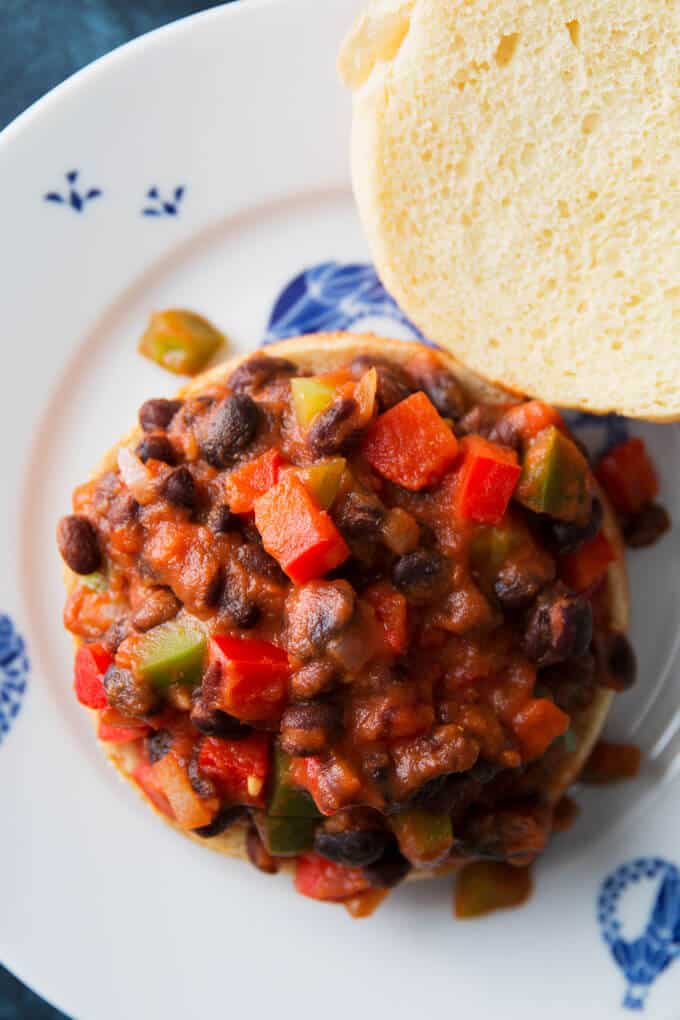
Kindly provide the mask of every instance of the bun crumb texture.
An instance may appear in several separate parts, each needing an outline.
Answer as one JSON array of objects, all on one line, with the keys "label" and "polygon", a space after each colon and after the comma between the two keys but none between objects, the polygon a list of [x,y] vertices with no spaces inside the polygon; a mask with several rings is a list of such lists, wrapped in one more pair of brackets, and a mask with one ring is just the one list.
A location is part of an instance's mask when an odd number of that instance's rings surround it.
[{"label": "bun crumb texture", "polygon": [[374,0],[353,28],[339,56],[340,73],[354,91],[353,174],[356,198],[378,270],[387,288],[424,333],[486,379],[563,406],[661,420],[680,419],[680,3],[669,0]]}]

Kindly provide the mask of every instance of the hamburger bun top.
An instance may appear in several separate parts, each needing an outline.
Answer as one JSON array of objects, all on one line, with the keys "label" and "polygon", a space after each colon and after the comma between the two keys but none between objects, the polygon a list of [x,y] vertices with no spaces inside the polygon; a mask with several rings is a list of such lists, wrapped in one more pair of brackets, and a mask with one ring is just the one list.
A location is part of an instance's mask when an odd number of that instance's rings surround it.
[{"label": "hamburger bun top", "polygon": [[346,40],[338,61],[342,77],[354,91],[353,178],[359,210],[379,274],[389,291],[421,330],[486,379],[558,405],[662,421],[680,419],[680,63],[680,6],[649,0],[373,0]]}]

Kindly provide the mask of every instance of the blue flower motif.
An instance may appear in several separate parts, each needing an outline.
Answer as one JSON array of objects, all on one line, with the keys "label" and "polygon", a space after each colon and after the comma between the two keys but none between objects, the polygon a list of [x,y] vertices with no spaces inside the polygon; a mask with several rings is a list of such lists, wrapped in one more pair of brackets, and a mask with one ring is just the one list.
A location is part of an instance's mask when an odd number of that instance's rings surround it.
[{"label": "blue flower motif", "polygon": [[102,195],[101,188],[90,188],[85,191],[81,190],[78,185],[79,170],[71,170],[64,175],[67,186],[64,192],[50,191],[43,196],[44,200],[56,204],[62,204],[79,213],[83,212],[88,203]]},{"label": "blue flower motif", "polygon": [[186,191],[186,187],[182,185],[175,188],[170,197],[164,197],[157,186],[153,186],[147,190],[146,197],[148,203],[142,210],[142,215],[149,217],[173,217],[178,215],[181,203]]},{"label": "blue flower motif", "polygon": [[[613,958],[622,971],[628,983],[623,1002],[624,1007],[633,1010],[642,1010],[652,983],[680,953],[680,870],[674,865],[660,858],[638,858],[622,866],[602,884],[597,906],[598,918],[604,940],[608,944]],[[621,923],[617,916],[618,904],[628,885],[639,883],[642,879],[659,881],[647,925],[640,936],[631,940],[624,939],[621,934]]]},{"label": "blue flower motif", "polygon": [[[369,329],[376,332],[394,333],[394,324],[409,338],[428,342],[383,287],[373,266],[366,264],[346,264],[328,261],[310,267],[298,274],[285,287],[275,302],[268,322],[265,343],[313,332]],[[629,437],[627,420],[613,414],[596,416],[580,412],[565,412],[568,422],[593,457],[598,457],[614,444]]]},{"label": "blue flower motif", "polygon": [[384,289],[373,267],[365,264],[345,264],[329,261],[308,268],[294,278],[285,288],[275,302],[268,324],[265,343],[311,332],[359,329],[363,320],[386,319],[403,327],[410,337],[423,339],[418,330],[401,311],[394,300]]},{"label": "blue flower motif", "polygon": [[9,617],[3,614],[0,617],[0,744],[9,731],[12,723],[19,711],[27,686],[29,663],[23,639],[18,633]]}]

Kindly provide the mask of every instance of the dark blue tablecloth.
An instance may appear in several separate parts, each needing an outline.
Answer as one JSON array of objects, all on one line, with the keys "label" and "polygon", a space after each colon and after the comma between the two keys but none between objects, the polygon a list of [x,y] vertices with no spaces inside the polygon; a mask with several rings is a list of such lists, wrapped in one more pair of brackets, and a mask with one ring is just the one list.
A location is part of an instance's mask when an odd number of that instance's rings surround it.
[{"label": "dark blue tablecloth", "polygon": [[[76,70],[129,39],[178,18],[210,7],[219,6],[219,2],[188,2],[184,0],[29,0],[0,0],[2,29],[0,33],[0,130],[34,101]],[[0,1020],[63,1020],[63,1015],[46,1004],[0,967]],[[99,1020],[96,1016],[82,1020]]]}]

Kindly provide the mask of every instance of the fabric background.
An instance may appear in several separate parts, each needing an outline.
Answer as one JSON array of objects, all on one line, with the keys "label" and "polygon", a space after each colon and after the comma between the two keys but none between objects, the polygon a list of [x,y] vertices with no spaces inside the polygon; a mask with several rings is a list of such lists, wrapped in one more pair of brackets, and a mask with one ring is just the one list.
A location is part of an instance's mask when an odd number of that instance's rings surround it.
[{"label": "fabric background", "polygon": [[[0,130],[32,103],[72,73],[105,53],[136,36],[186,15],[221,5],[217,2],[190,3],[185,0],[0,0]],[[0,965],[0,1020],[64,1020],[63,1015],[41,1000]],[[98,1020],[95,1016],[81,1020]]]}]

